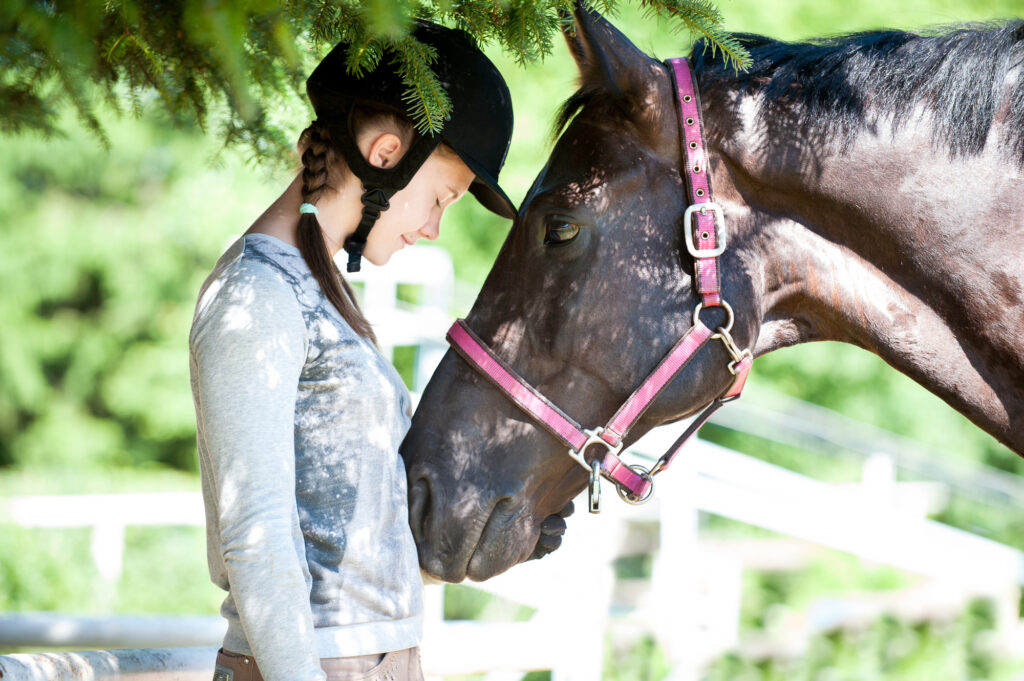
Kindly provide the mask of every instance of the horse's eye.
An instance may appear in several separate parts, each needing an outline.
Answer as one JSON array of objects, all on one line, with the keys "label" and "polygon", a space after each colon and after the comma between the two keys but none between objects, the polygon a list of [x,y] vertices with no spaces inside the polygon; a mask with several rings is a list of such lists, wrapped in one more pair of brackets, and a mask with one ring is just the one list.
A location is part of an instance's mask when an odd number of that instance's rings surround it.
[{"label": "horse's eye", "polygon": [[578,224],[570,222],[561,218],[551,218],[546,223],[546,231],[544,241],[544,245],[558,245],[570,242],[578,235],[580,229]]}]

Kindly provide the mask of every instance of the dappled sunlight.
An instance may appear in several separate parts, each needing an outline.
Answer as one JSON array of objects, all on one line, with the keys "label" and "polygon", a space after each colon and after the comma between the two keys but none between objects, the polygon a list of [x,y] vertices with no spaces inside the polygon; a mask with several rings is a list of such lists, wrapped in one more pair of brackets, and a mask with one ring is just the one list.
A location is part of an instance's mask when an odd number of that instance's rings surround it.
[{"label": "dappled sunlight", "polygon": [[[1013,311],[988,314],[984,341],[975,344],[978,334],[951,331],[951,318],[961,318],[959,301],[974,299],[970,309],[982,312],[992,307],[991,286],[976,286],[987,270],[1007,288],[1011,257],[965,235],[966,225],[947,209],[949,168],[934,139],[965,140],[970,130],[937,130],[950,97],[901,101],[892,117],[877,108],[893,99],[866,85],[842,65],[823,77],[833,90],[822,94],[811,47],[806,50],[807,67],[795,74],[784,59],[778,62],[779,82],[698,66],[703,122],[716,199],[727,214],[728,249],[719,259],[720,291],[736,312],[705,308],[700,319],[713,331],[731,319],[738,348],[754,345],[765,324],[759,351],[810,340],[839,339],[869,348],[969,412],[982,412],[996,432],[1008,433],[1006,400],[1020,407],[1023,395],[1006,370],[1022,363],[997,319],[1015,319]],[[583,428],[603,425],[695,320],[694,261],[684,244],[682,217],[687,205],[675,101],[661,68],[627,50],[607,71],[582,62],[583,86],[562,110],[563,132],[521,206],[519,218],[469,316],[470,327],[516,372]],[[585,475],[567,455],[565,446],[451,354],[432,380],[444,387],[421,407],[406,445],[413,478],[431,481],[430,531],[418,537],[422,556],[440,573],[462,575],[469,550],[477,552],[481,572],[503,569],[514,553],[508,542],[525,547],[536,535],[495,510],[504,504],[520,509],[532,524],[569,497]],[[733,383],[726,347],[711,342],[670,381],[630,436],[702,410]],[[997,234],[1020,213],[1018,176],[1004,156],[978,150],[966,161],[975,175],[989,180],[1003,213],[984,205]],[[942,241],[975,250],[979,258],[967,279]],[[903,82],[896,87],[916,96],[932,91]],[[469,525],[464,532],[444,526],[445,518]],[[766,40],[767,50],[800,50]],[[900,205],[892,190],[913,189]],[[985,354],[987,347],[997,350],[1001,365]],[[959,162],[969,144],[948,155]],[[935,234],[932,222],[952,225]],[[857,51],[852,61],[869,59]]]},{"label": "dappled sunlight", "polygon": [[[657,482],[653,504],[626,507],[606,481],[600,517],[586,513],[586,469],[567,456],[567,448],[455,356],[439,366],[399,460],[392,431],[406,428],[409,398],[370,345],[346,333],[308,278],[275,279],[290,304],[247,274],[206,288],[198,315],[220,297],[218,338],[204,352],[232,354],[242,380],[230,384],[199,374],[204,389],[228,396],[228,411],[247,418],[236,430],[214,426],[217,415],[191,409],[185,339],[201,278],[279,177],[217,152],[216,131],[171,130],[153,115],[114,121],[102,105],[96,112],[111,141],[102,147],[67,122],[70,138],[5,139],[5,240],[3,281],[6,329],[0,336],[0,459],[10,515],[0,545],[5,618],[43,618],[51,635],[89,637],[120,623],[134,647],[221,644],[226,620],[240,622],[239,609],[273,623],[277,638],[311,625],[279,604],[313,602],[314,627],[347,620],[344,646],[368,650],[378,638],[364,623],[379,613],[425,613],[425,670],[481,660],[496,672],[550,650],[553,677],[601,678],[579,663],[604,664],[605,679],[664,675],[680,658],[725,656],[701,674],[715,680],[851,676],[1009,679],[1024,667],[996,664],[1004,653],[1020,659],[1019,550],[990,555],[979,537],[1022,548],[1022,460],[925,387],[977,420],[989,418],[1012,439],[1023,433],[1024,231],[1024,113],[1019,40],[1013,53],[991,43],[992,68],[944,51],[912,65],[920,84],[899,125],[876,109],[916,87],[887,72],[856,97],[856,79],[838,76],[847,109],[865,112],[849,144],[824,95],[811,115],[799,110],[827,65],[812,58],[790,88],[767,95],[768,75],[735,73],[708,49],[699,81],[714,198],[728,216],[722,285],[736,313],[736,339],[751,339],[760,358],[749,388]],[[500,61],[516,102],[516,135],[500,178],[523,211],[514,226],[467,199],[448,212],[440,243],[456,262],[455,302],[433,317],[380,317],[377,296],[360,298],[383,348],[421,390],[441,354],[446,315],[466,313],[471,292],[495,265],[468,325],[506,362],[583,428],[603,425],[694,317],[693,265],[681,240],[684,185],[677,168],[676,110],[664,97],[666,70],[659,58],[688,52],[689,38],[670,34],[642,3],[622,3],[615,20],[652,58],[636,69],[654,86],[626,98],[599,98],[576,110],[554,152],[544,128],[575,73],[559,37],[544,64],[525,69]],[[787,41],[898,22],[905,28],[1006,14],[1014,0],[915,6],[757,3],[744,2],[724,10],[727,30],[762,32]],[[450,623],[414,590],[420,560],[434,578],[495,580],[493,592],[521,596],[542,607],[529,623]],[[668,388],[630,435],[701,408],[727,378],[725,349],[715,340]],[[680,423],[650,432],[622,459],[647,464],[685,428]],[[992,614],[965,603],[948,579],[975,582],[998,597]],[[186,646],[155,655],[148,675],[186,658],[206,669],[213,657]],[[211,537],[204,534],[195,445],[198,422]],[[203,613],[219,627],[194,644],[177,639],[198,634],[185,613]],[[394,544],[373,528],[411,526],[420,545]],[[544,245],[552,219],[579,226],[574,239]],[[161,489],[190,490],[192,510],[162,500]],[[235,443],[235,470],[209,459],[226,442]],[[66,510],[102,495],[106,515]],[[292,331],[258,327],[264,315],[289,318]],[[15,505],[38,493],[39,511],[14,518]],[[398,304],[426,298],[418,284],[400,287]],[[937,85],[956,72],[971,81],[967,90]],[[265,395],[290,386],[289,405],[269,404]],[[568,525],[556,513],[575,495],[577,514]],[[712,327],[723,321],[722,310],[705,308],[699,316]],[[89,653],[45,653],[37,658],[85,660]],[[160,617],[160,640],[136,641]],[[391,325],[423,346],[392,342]],[[532,646],[505,634],[527,629]],[[559,547],[541,563],[515,564]],[[885,567],[895,554],[911,571]],[[395,257],[387,272],[413,269]],[[446,618],[474,616],[446,606]],[[366,494],[358,479],[387,492]],[[311,420],[295,422],[297,403]],[[296,676],[292,667],[266,677]]]},{"label": "dappled sunlight", "polygon": [[[201,297],[192,331],[193,377],[205,497],[212,536],[208,561],[213,582],[230,593],[224,609],[230,624],[225,646],[242,646],[252,632],[244,631],[231,603],[287,614],[292,604],[310,600],[314,627],[331,629],[342,647],[350,645],[349,626],[373,628],[375,622],[409,620],[401,627],[413,627],[421,607],[415,550],[408,529],[405,470],[396,449],[409,424],[410,397],[397,372],[368,339],[358,336],[325,298],[297,249],[266,235],[246,235],[225,252]],[[380,556],[397,557],[382,571]]]}]

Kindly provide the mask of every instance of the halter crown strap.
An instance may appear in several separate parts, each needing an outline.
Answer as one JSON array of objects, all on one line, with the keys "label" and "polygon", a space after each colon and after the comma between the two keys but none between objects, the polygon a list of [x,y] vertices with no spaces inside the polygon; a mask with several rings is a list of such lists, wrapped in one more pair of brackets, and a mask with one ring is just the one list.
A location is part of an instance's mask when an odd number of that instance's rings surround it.
[{"label": "halter crown strap", "polygon": [[666,61],[675,86],[680,113],[684,166],[683,174],[686,179],[689,207],[684,218],[684,232],[689,253],[695,258],[695,279],[704,307],[721,305],[720,282],[720,272],[717,258],[725,249],[725,233],[721,209],[711,201],[710,179],[707,170],[708,159],[704,143],[698,94],[689,62],[684,58],[675,58]]}]

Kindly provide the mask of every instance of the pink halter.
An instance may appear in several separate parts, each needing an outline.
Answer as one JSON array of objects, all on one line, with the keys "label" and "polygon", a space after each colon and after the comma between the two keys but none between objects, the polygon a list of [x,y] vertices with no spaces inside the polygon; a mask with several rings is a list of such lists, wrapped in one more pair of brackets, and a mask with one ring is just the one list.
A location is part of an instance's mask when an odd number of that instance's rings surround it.
[{"label": "pink halter", "polygon": [[[739,350],[730,334],[733,321],[733,309],[721,298],[718,257],[725,250],[726,236],[723,211],[711,201],[698,99],[689,62],[684,58],[667,60],[677,92],[683,136],[683,153],[690,203],[684,215],[684,233],[688,251],[695,259],[695,278],[702,301],[695,309],[693,324],[650,374],[603,427],[585,429],[531,386],[500,358],[460,318],[449,330],[448,341],[459,354],[499,388],[519,407],[569,447],[568,454],[590,472],[589,503],[591,513],[599,512],[601,475],[612,481],[621,497],[628,502],[637,504],[645,502],[653,492],[653,476],[668,468],[672,459],[720,405],[739,397],[754,360],[749,349]],[[650,469],[640,465],[627,465],[619,457],[626,434],[658,396],[708,341],[713,339],[721,340],[732,359],[727,368],[735,377],[728,389],[708,406]],[[702,307],[722,306],[728,314],[726,324],[713,332],[699,320]],[[604,446],[604,454],[588,460],[585,454],[592,445]]]}]

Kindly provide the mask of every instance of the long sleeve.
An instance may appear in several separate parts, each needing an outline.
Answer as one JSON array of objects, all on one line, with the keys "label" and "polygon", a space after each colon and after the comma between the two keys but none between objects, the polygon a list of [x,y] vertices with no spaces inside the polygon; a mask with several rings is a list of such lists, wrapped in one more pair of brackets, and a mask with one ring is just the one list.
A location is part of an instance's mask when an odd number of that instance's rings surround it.
[{"label": "long sleeve", "polygon": [[201,298],[190,340],[192,380],[209,523],[215,523],[210,552],[219,551],[230,592],[248,643],[267,681],[324,681],[320,664],[309,597],[311,580],[300,529],[295,490],[295,444],[294,425],[297,388],[307,353],[307,331],[296,295],[284,279],[261,262],[249,260],[235,265]]}]

